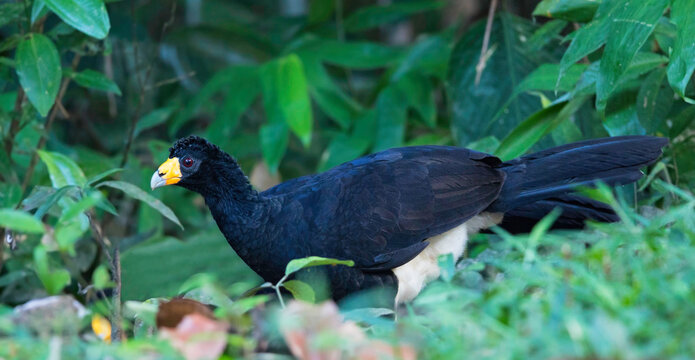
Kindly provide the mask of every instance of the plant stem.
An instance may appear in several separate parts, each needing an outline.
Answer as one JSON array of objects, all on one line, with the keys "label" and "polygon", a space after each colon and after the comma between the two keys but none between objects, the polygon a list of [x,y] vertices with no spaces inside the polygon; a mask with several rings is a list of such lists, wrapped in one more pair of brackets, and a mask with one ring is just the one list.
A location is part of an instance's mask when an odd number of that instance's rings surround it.
[{"label": "plant stem", "polygon": [[488,15],[482,46],[480,55],[479,60],[476,66],[476,70],[475,85],[477,86],[481,80],[482,74],[486,66],[487,62],[487,58],[486,54],[488,50],[490,35],[495,13],[497,6],[498,0],[492,0],[489,10]]},{"label": "plant stem", "polygon": [[[44,147],[47,141],[53,123],[58,113],[58,106],[54,105],[49,115],[43,132],[35,148],[24,178],[21,189],[22,196],[22,200],[28,187],[36,165],[38,161],[38,151]],[[64,96],[71,79],[70,77],[65,77],[62,82],[56,98],[55,103],[61,102]],[[71,66],[72,70],[75,71],[81,59],[81,54],[75,54]],[[16,207],[19,208],[21,201],[21,199]]]}]

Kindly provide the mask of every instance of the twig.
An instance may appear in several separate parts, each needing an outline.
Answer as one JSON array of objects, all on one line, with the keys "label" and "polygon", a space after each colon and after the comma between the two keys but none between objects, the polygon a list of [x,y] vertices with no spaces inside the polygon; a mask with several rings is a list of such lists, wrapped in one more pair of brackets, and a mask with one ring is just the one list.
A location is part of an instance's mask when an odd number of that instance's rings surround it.
[{"label": "twig", "polygon": [[[45,145],[52,125],[58,112],[59,107],[54,105],[49,115],[43,132],[34,150],[31,160],[21,187],[22,199],[23,199],[26,191],[30,182],[36,165],[38,161],[38,150],[42,149]],[[70,77],[65,77],[62,82],[56,98],[55,103],[61,103],[71,79]],[[72,71],[76,70],[81,58],[81,54],[75,54],[71,65]],[[21,201],[20,201],[15,208],[19,208]]]},{"label": "twig", "polygon": [[[120,166],[121,167],[125,167],[134,138],[136,128],[141,116],[142,107],[144,104],[146,90],[144,84],[148,82],[152,71],[152,62],[149,62],[145,74],[144,79],[138,75],[136,75],[139,91],[138,103],[135,110],[135,114],[132,117],[131,125],[129,129],[128,136]],[[133,64],[138,64],[139,56],[139,49],[136,37],[135,14],[135,4],[134,0],[131,4],[132,30],[133,53],[134,59]],[[176,0],[172,2],[170,17],[163,25],[160,34],[160,41],[164,35],[169,26],[174,22],[177,4]]]},{"label": "twig", "polygon": [[144,91],[149,91],[157,88],[163,86],[179,82],[184,80],[195,76],[196,72],[194,71],[189,72],[189,73],[173,78],[163,80],[156,83],[151,86],[147,86]]},{"label": "twig", "polygon": [[13,118],[12,118],[8,135],[5,139],[5,150],[7,154],[10,161],[10,166],[12,163],[12,153],[14,142],[14,138],[18,132],[20,127],[19,124],[21,116],[21,111],[22,105],[24,101],[25,95],[23,88],[19,87],[15,101]]},{"label": "twig", "polygon": [[121,296],[122,283],[121,282],[121,274],[120,251],[117,245],[114,250],[112,266],[115,270],[113,274],[115,283],[116,285],[113,292],[113,310],[111,322],[115,325],[112,331],[112,339],[117,340],[124,340],[123,336],[124,334],[122,323]]},{"label": "twig", "polygon": [[486,54],[488,50],[489,42],[490,37],[495,13],[497,6],[498,0],[492,0],[489,10],[488,15],[482,46],[480,55],[479,60],[476,66],[476,70],[475,85],[477,86],[481,80],[482,74],[486,66],[488,57],[487,58]]}]

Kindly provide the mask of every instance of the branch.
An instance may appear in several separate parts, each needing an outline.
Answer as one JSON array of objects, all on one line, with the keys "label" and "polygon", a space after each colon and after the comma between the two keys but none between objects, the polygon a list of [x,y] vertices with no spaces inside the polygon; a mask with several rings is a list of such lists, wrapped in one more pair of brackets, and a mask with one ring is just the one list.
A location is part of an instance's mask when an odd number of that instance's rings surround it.
[{"label": "branch", "polygon": [[482,46],[480,55],[479,60],[476,66],[476,70],[475,85],[477,86],[481,80],[482,74],[486,66],[487,62],[488,56],[486,56],[488,50],[489,42],[490,37],[495,13],[497,6],[498,0],[492,0],[489,10],[488,15]]},{"label": "branch", "polygon": [[[21,188],[22,200],[30,182],[36,165],[38,161],[38,150],[42,149],[45,145],[53,123],[59,110],[59,106],[54,105],[52,108],[45,125],[44,131],[35,148]],[[71,79],[70,77],[65,77],[62,82],[57,96],[55,102],[56,103],[61,103]],[[72,70],[75,71],[80,61],[81,55],[76,53],[71,65]],[[15,208],[19,208],[21,201],[20,201]]]}]

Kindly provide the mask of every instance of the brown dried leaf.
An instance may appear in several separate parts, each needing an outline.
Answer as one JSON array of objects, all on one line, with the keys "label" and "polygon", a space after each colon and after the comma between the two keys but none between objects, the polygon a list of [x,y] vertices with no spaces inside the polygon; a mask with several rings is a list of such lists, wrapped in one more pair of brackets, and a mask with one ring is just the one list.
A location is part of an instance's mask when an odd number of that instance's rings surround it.
[{"label": "brown dried leaf", "polygon": [[168,339],[173,347],[180,351],[187,360],[218,359],[223,352],[227,343],[227,332],[229,325],[223,322],[211,319],[198,313],[193,313],[185,316],[174,329],[166,327],[160,328],[160,338]]}]

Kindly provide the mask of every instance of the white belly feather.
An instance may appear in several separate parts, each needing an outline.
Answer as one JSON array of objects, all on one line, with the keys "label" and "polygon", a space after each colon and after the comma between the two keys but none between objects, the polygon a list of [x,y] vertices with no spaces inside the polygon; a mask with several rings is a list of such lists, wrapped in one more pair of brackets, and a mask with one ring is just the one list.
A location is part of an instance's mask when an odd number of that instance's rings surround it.
[{"label": "white belly feather", "polygon": [[500,223],[502,219],[502,213],[481,213],[462,224],[448,231],[428,239],[430,244],[419,254],[409,262],[399,267],[392,269],[398,280],[398,290],[396,298],[396,304],[407,302],[415,298],[427,282],[434,280],[440,275],[440,269],[438,265],[438,256],[451,253],[456,261],[463,255],[469,237],[484,229]]}]

